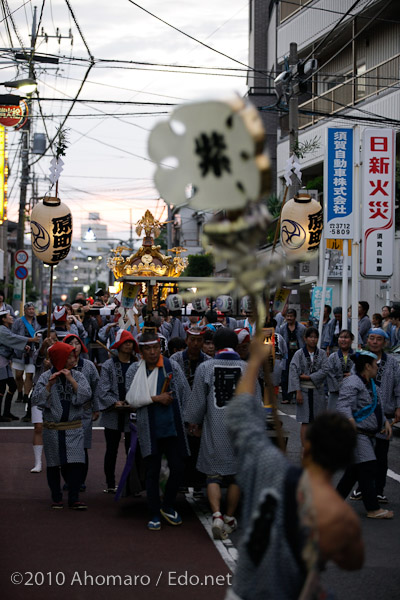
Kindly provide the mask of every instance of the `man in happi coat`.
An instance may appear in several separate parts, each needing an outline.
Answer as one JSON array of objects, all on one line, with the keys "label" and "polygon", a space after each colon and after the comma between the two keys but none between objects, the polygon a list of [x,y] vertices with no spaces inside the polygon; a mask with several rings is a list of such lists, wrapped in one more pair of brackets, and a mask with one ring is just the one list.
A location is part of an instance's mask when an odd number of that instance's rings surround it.
[{"label": "man in happi coat", "polygon": [[[12,362],[12,368],[15,369],[15,375],[18,391],[18,400],[27,403],[27,412],[22,421],[30,422],[31,415],[30,400],[29,395],[32,389],[33,383],[33,378],[35,371],[33,356],[35,348],[35,344],[30,342],[28,351],[16,350]],[[35,315],[35,306],[33,302],[27,302],[24,306],[24,315],[15,320],[12,326],[12,332],[18,335],[27,337],[34,338],[40,327]]]},{"label": "man in happi coat", "polygon": [[[190,387],[192,388],[196,370],[200,364],[212,358],[202,351],[205,333],[209,330],[205,327],[191,326],[186,333],[186,338],[187,348],[172,355],[171,360],[176,361],[182,369]],[[189,428],[187,423],[187,429],[188,441],[190,449],[190,456],[186,462],[185,475],[184,480],[186,485],[194,486],[195,490],[194,495],[202,495],[201,489],[205,484],[204,474],[200,473],[196,468],[200,445],[201,428],[193,424]]]},{"label": "man in happi coat", "polygon": [[349,377],[353,366],[351,345],[354,338],[354,336],[350,330],[344,329],[339,333],[337,340],[339,347],[338,351],[331,354],[328,359],[328,367],[329,365],[327,379],[329,394],[327,409],[331,411],[336,411],[336,405],[339,395],[339,390],[342,383],[343,379]]},{"label": "man in happi coat", "polygon": [[241,512],[242,533],[238,550],[239,554],[232,585],[228,588],[225,600],[307,600],[332,597],[324,588],[319,576],[329,559],[341,568],[351,570],[362,568],[364,555],[359,519],[350,507],[338,496],[331,482],[334,471],[345,467],[351,459],[356,435],[353,427],[339,414],[319,416],[307,432],[307,438],[302,460],[303,469],[290,464],[286,456],[272,443],[265,431],[265,416],[256,397],[255,389],[259,371],[270,357],[270,346],[255,340],[256,345],[252,351],[246,371],[227,410],[227,423],[238,458],[238,481],[243,491],[243,504]]},{"label": "man in happi coat", "polygon": [[[382,328],[373,328],[369,330],[367,340],[367,348],[377,356],[378,371],[374,379],[378,390],[380,399],[386,419],[396,422],[400,421],[400,365],[394,357],[384,351],[385,344],[389,336]],[[375,439],[376,471],[375,485],[377,494],[378,501],[382,504],[386,504],[388,500],[384,493],[388,463],[389,440],[386,435],[378,432]],[[351,499],[356,500],[361,499],[361,493],[359,489],[352,492]]]},{"label": "man in happi coat", "polygon": [[296,320],[297,314],[296,309],[288,309],[286,313],[286,321],[279,327],[279,333],[283,338],[287,347],[287,357],[285,367],[282,372],[281,384],[282,390],[282,403],[287,404],[292,400],[292,394],[288,391],[290,363],[295,353],[305,345],[304,338],[305,326]]},{"label": "man in happi coat", "polygon": [[[190,393],[190,389],[182,370],[176,362],[162,356],[160,339],[155,331],[145,331],[139,339],[139,347],[142,360],[129,368],[126,378],[126,400],[136,413],[137,419],[137,431],[146,473],[146,492],[150,518],[146,527],[151,531],[161,530],[161,515],[169,525],[177,526],[182,524],[182,520],[175,508],[176,497],[183,478],[186,458],[190,453],[186,435],[183,415],[184,407]],[[159,484],[162,456],[166,456],[170,473],[166,485],[162,504],[160,497]]]},{"label": "man in happi coat", "polygon": [[126,454],[128,454],[131,442],[130,423],[130,411],[124,408],[126,391],[125,385],[127,372],[132,363],[137,361],[134,351],[138,351],[137,343],[131,333],[124,329],[119,329],[115,337],[115,341],[109,350],[116,350],[117,354],[103,363],[99,381],[97,386],[96,395],[101,413],[101,424],[104,428],[104,432],[106,443],[106,451],[104,459],[104,469],[107,487],[103,489],[105,493],[115,494],[117,490],[115,476],[115,469],[121,435],[124,435],[125,448]]},{"label": "man in happi coat", "polygon": [[392,511],[381,509],[376,487],[377,467],[377,459],[375,451],[375,445],[376,435],[383,431],[386,438],[390,439],[392,433],[390,424],[385,416],[380,396],[380,391],[375,382],[378,369],[376,353],[365,350],[355,353],[354,360],[355,366],[353,374],[345,380],[340,390],[337,409],[352,422],[357,432],[357,444],[354,454],[354,463],[347,467],[336,489],[345,499],[357,480],[359,484],[360,496],[367,511],[367,517],[375,519],[392,519],[394,515]]},{"label": "man in happi coat", "polygon": [[301,423],[300,435],[303,448],[304,447],[306,431],[308,424],[312,423],[317,415],[326,410],[326,404],[324,388],[324,384],[328,370],[328,360],[325,351],[317,347],[319,336],[318,330],[312,326],[306,329],[304,336],[305,345],[302,349],[297,351],[294,355],[290,365],[289,376],[289,392],[296,392],[296,420]]},{"label": "man in happi coat", "polygon": [[[40,338],[23,336],[13,333],[11,330],[14,319],[9,310],[2,310],[0,313],[0,415],[0,422],[8,422],[19,419],[11,413],[11,405],[13,396],[17,388],[10,364],[10,360],[16,351],[24,352],[30,350],[29,342],[38,342]],[[4,409],[1,413],[1,408],[3,396],[4,396]],[[7,386],[9,391],[6,392]]]},{"label": "man in happi coat", "polygon": [[[234,479],[237,469],[237,464],[231,440],[226,426],[226,407],[232,399],[238,382],[246,366],[246,362],[242,361],[236,351],[238,343],[238,338],[235,332],[227,328],[222,328],[214,335],[214,340],[216,351],[215,357],[199,366],[196,373],[191,396],[185,412],[185,420],[191,424],[202,426],[200,449],[197,464],[198,470],[206,474],[207,482],[207,495],[213,515],[212,528],[214,539],[225,539],[237,526],[234,515],[240,498],[239,488]],[[221,511],[221,485],[227,486],[227,503],[225,515]],[[261,405],[261,394],[259,390],[259,399]]]},{"label": "man in happi coat", "polygon": [[40,377],[35,387],[32,397],[32,404],[43,409],[43,443],[47,466],[47,478],[52,498],[52,508],[58,509],[63,508],[62,495],[60,484],[60,467],[64,478],[68,485],[68,504],[71,509],[87,509],[86,503],[79,502],[79,490],[82,480],[85,462],[84,443],[84,434],[82,421],[83,413],[83,406],[91,397],[92,393],[88,382],[84,375],[74,370],[77,360],[74,348],[62,342],[57,342],[48,349],[48,355],[53,367]]},{"label": "man in happi coat", "polygon": [[64,338],[64,342],[74,347],[77,358],[77,362],[75,369],[82,373],[86,378],[90,386],[92,394],[91,398],[83,405],[84,411],[83,417],[85,460],[85,470],[81,488],[82,490],[86,489],[85,481],[88,472],[89,462],[88,450],[92,447],[92,431],[93,421],[97,420],[99,416],[99,406],[98,399],[96,395],[96,390],[99,379],[99,375],[97,369],[92,361],[83,359],[82,354],[88,354],[88,350],[79,336],[75,334],[69,334]]}]

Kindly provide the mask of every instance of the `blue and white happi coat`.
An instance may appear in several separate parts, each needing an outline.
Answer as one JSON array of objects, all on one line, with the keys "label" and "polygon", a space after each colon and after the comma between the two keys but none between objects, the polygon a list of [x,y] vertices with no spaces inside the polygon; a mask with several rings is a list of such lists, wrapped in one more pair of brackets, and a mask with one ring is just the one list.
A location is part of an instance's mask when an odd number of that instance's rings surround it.
[{"label": "blue and white happi coat", "polygon": [[[188,383],[182,370],[176,361],[172,361],[165,357],[163,359],[165,368],[158,366],[157,394],[161,393],[166,374],[173,372],[172,376],[168,389],[172,393],[173,401],[171,405],[173,412],[175,429],[178,440],[178,447],[182,456],[190,456],[190,452],[184,424],[184,408],[188,400],[190,393],[190,388]],[[158,409],[153,403],[148,405],[142,406],[136,409],[136,422],[141,452],[143,458],[158,452],[154,411]],[[126,391],[128,391],[131,385],[135,385],[134,379],[141,363],[139,362],[131,365],[126,376]]]},{"label": "blue and white happi coat", "polygon": [[77,393],[63,375],[59,376],[49,393],[46,388],[50,377],[56,369],[47,370],[39,379],[32,394],[32,405],[37,406],[43,410],[43,443],[47,466],[52,467],[72,463],[85,463],[83,424],[75,429],[65,430],[47,429],[45,423],[56,423],[82,420],[84,410],[83,405],[90,400],[92,393],[88,382],[84,375],[76,371],[72,371],[73,377],[78,384]]},{"label": "blue and white happi coat", "polygon": [[125,392],[125,379],[120,362],[116,356],[109,359],[102,364],[101,372],[96,391],[96,397],[101,413],[102,411],[100,424],[104,427],[109,429],[122,431],[126,433],[130,431],[130,415],[129,411],[122,411],[113,407],[117,401],[125,399],[125,394],[121,399],[121,394],[122,388]]},{"label": "blue and white happi coat", "polygon": [[[324,388],[324,384],[328,371],[328,359],[324,350],[316,348],[312,361],[306,346],[295,353],[290,364],[289,371],[289,379],[288,392],[302,391],[303,404],[297,404],[296,411],[296,420],[301,423],[312,423],[320,413],[326,410],[326,404]],[[299,378],[301,374],[309,375],[312,381],[304,381]]]},{"label": "blue and white happi coat", "polygon": [[[185,421],[202,426],[201,440],[197,468],[201,472],[206,474],[233,475],[237,470],[237,461],[231,439],[226,425],[226,408],[232,399],[238,382],[243,372],[246,368],[247,363],[241,360],[236,353],[222,352],[213,359],[206,361],[197,368],[190,398],[185,411]],[[257,397],[261,406],[261,392],[257,384]]]},{"label": "blue and white happi coat", "polygon": [[[373,404],[373,398],[372,385],[367,387],[366,383],[358,374],[353,374],[344,380],[340,389],[337,405],[337,411],[349,419],[354,418],[358,411],[365,409]],[[377,405],[375,410],[361,421],[357,423],[357,444],[354,453],[354,461],[356,464],[376,460],[374,448],[374,437],[382,428],[385,422],[385,418],[380,397],[380,391],[377,386]],[[362,431],[366,432],[364,435]]]},{"label": "blue and white happi coat", "polygon": [[92,418],[92,413],[100,411],[98,399],[96,395],[96,390],[99,379],[99,374],[93,362],[80,356],[77,365],[74,369],[74,371],[78,371],[84,375],[88,382],[92,393],[91,397],[83,406],[84,411],[82,419],[84,431],[84,447],[90,449],[92,444],[92,427],[93,423]]},{"label": "blue and white happi coat", "polygon": [[347,360],[346,361],[340,348],[338,351],[331,354],[328,359],[328,367],[329,367],[327,379],[329,393],[328,406],[328,410],[336,411],[336,406],[339,394],[339,390],[343,380],[347,374],[350,374],[354,365],[352,358],[352,354],[349,352],[347,356]]}]

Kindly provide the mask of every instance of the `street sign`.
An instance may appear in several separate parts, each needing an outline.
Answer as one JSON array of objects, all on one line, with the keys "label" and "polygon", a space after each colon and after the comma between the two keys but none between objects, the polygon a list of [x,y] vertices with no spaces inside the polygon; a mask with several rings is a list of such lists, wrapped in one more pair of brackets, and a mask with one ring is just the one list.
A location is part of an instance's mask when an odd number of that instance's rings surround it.
[{"label": "street sign", "polygon": [[353,220],[354,216],[353,207],[353,130],[346,128],[327,128],[327,158],[325,162],[324,192],[325,202],[324,218],[325,224],[325,237],[339,239],[353,239]]},{"label": "street sign", "polygon": [[394,222],[395,204],[396,137],[394,129],[366,129],[363,134],[362,163],[362,226],[363,236],[362,241],[361,274],[365,277],[378,279],[390,278],[393,273],[394,263],[394,246],[395,226]]},{"label": "street sign", "polygon": [[13,301],[21,301],[22,299],[22,282],[20,279],[16,279],[14,282],[13,291]]},{"label": "street sign", "polygon": [[20,249],[15,252],[15,260],[17,264],[24,265],[28,260],[28,253],[24,250]]},{"label": "street sign", "polygon": [[25,266],[21,265],[20,265],[16,267],[14,272],[17,279],[23,280],[27,278],[28,276],[28,270]]}]

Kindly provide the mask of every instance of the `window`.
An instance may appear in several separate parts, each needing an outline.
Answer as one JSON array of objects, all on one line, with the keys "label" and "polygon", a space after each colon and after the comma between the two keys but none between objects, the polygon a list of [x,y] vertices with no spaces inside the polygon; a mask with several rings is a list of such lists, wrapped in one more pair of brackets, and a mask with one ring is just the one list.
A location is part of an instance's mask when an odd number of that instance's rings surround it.
[{"label": "window", "polygon": [[364,75],[366,71],[366,64],[364,63],[357,67],[356,76],[357,76],[356,85],[356,98],[357,100],[364,97],[366,94],[366,79]]},{"label": "window", "polygon": [[303,7],[311,2],[311,0],[281,0],[280,5],[280,22],[282,22],[298,11]]}]

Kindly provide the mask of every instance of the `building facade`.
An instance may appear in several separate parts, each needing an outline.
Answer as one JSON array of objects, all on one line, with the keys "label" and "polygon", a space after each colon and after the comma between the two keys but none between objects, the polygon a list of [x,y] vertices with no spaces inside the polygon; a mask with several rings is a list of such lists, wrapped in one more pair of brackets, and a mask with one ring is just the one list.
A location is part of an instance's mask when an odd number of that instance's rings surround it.
[{"label": "building facade", "polygon": [[[252,0],[250,13],[256,16],[262,14],[263,22],[250,28],[250,56],[253,67],[258,52],[265,52],[265,65],[270,73],[276,75],[288,69],[289,44],[296,42],[299,60],[314,58],[318,60],[318,68],[309,79],[299,98],[299,145],[313,142],[316,147],[301,160],[303,185],[319,190],[319,198],[323,201],[324,162],[326,155],[326,132],[328,127],[359,127],[361,140],[365,127],[392,127],[397,131],[400,126],[400,25],[398,17],[398,3],[379,0],[362,0],[349,12],[354,3],[350,0],[300,0],[282,1]],[[378,312],[387,301],[400,302],[400,272],[395,268],[391,279],[386,284],[379,280],[363,279],[359,274],[359,298],[369,301],[371,307],[370,312]],[[288,118],[283,97],[277,134],[276,159],[277,185],[278,194],[284,187],[284,172],[289,153]],[[311,265],[303,279],[312,284],[320,282],[322,273],[317,265]],[[333,304],[341,304],[341,278],[328,279],[328,285],[334,285]],[[400,224],[398,214],[396,221],[395,257],[400,252]],[[256,32],[265,30],[265,38],[260,45]],[[396,136],[397,156],[400,136]]]}]

